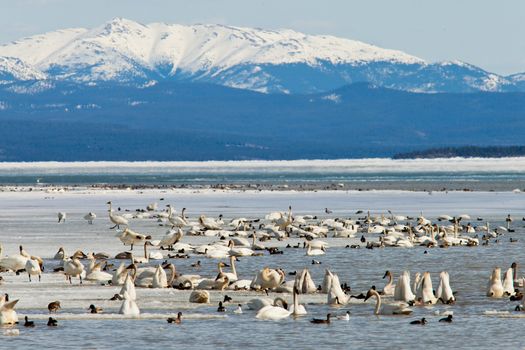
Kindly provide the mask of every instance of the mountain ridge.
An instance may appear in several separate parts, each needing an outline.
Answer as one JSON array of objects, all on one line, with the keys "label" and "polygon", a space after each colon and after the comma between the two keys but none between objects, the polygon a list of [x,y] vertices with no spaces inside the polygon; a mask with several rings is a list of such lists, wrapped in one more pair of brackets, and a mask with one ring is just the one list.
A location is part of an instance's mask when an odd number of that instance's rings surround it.
[{"label": "mountain ridge", "polygon": [[157,23],[145,24],[121,18],[116,18],[92,29],[76,28],[59,30],[29,37],[8,43],[0,46],[0,56],[16,58],[36,72],[41,72],[40,79],[72,81],[81,84],[92,84],[104,81],[141,85],[166,80],[208,83],[268,93],[306,94],[326,91],[357,82],[369,82],[389,88],[417,92],[525,91],[525,83],[514,76],[503,77],[467,63],[456,61],[429,63],[419,58],[397,50],[385,49],[358,41],[327,35],[309,35],[288,29],[272,30],[205,24],[188,25]]}]

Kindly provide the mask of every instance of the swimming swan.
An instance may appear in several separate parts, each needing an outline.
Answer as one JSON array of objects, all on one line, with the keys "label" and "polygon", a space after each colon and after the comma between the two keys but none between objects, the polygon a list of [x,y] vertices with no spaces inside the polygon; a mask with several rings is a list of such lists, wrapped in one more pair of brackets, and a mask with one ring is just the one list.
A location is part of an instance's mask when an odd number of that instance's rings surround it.
[{"label": "swimming swan", "polygon": [[504,290],[501,279],[501,269],[497,267],[495,268],[494,268],[488,283],[487,294],[485,294],[489,297],[495,298],[499,298],[503,297],[504,291]]},{"label": "swimming swan", "polygon": [[412,313],[412,310],[408,308],[407,304],[402,302],[395,304],[382,304],[381,297],[377,291],[373,289],[370,289],[367,294],[364,300],[366,302],[369,298],[374,297],[376,298],[376,305],[374,311],[374,315],[408,315]]}]

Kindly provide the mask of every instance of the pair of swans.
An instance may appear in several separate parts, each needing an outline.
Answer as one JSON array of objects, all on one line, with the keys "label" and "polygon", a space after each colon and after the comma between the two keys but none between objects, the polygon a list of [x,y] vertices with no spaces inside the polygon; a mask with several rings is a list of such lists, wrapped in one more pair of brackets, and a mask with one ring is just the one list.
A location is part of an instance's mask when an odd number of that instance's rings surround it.
[{"label": "pair of swans", "polygon": [[296,287],[294,287],[293,292],[293,303],[288,310],[285,303],[281,298],[276,298],[273,304],[266,305],[260,308],[257,313],[256,316],[257,319],[266,320],[278,320],[286,318],[290,316],[302,316],[308,314],[304,306],[304,305],[299,304],[299,300],[298,291]]},{"label": "pair of swans", "polygon": [[512,268],[509,268],[506,272],[504,281],[502,284],[501,277],[501,268],[497,267],[494,268],[490,277],[487,289],[486,296],[493,298],[500,298],[505,296],[509,296],[514,294],[514,272]]},{"label": "pair of swans", "polygon": [[281,269],[272,269],[265,267],[257,273],[251,284],[251,288],[258,290],[273,289],[278,288],[285,280],[285,272]]},{"label": "pair of swans", "polygon": [[179,216],[174,216],[174,210],[172,206],[168,204],[167,206],[168,210],[168,220],[172,226],[173,227],[178,227],[179,229],[183,227],[188,225],[188,223],[187,219],[185,215],[186,208],[182,208],[181,215]]},{"label": "pair of swans", "polygon": [[119,314],[130,316],[135,316],[135,317],[140,315],[140,310],[136,302],[136,294],[135,287],[133,282],[133,278],[128,274],[126,278],[125,282],[119,294],[123,297],[123,301],[119,310]]},{"label": "pair of swans", "polygon": [[334,273],[327,269],[325,272],[325,276],[323,282],[322,288],[322,292],[327,293],[327,305],[343,305],[349,302],[350,296],[345,294],[341,287],[340,281],[338,275]]},{"label": "pair of swans", "polygon": [[164,266],[170,271],[170,277],[168,278],[165,270],[160,264],[155,267],[150,267],[138,269],[134,263],[127,267],[127,270],[131,270],[131,279],[137,287],[150,288],[166,288],[172,284],[176,276],[176,270],[174,265],[170,263]]},{"label": "pair of swans", "polygon": [[105,261],[101,261],[98,264],[93,256],[90,260],[86,273],[85,280],[87,281],[102,282],[106,283],[113,280],[113,275],[102,270],[102,266]]}]

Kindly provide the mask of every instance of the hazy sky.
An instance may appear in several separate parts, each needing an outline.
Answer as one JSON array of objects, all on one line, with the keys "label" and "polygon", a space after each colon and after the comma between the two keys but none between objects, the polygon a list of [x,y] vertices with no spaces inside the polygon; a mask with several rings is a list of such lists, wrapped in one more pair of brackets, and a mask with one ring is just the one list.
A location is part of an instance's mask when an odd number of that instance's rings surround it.
[{"label": "hazy sky", "polygon": [[5,43],[22,37],[62,28],[75,27],[95,27],[115,17],[124,17],[144,23],[159,22],[188,24],[197,23],[216,23],[274,29],[289,28],[312,34],[329,34],[359,40],[387,48],[398,49],[430,61],[459,59],[479,66],[487,70],[501,74],[525,72],[525,0],[365,0],[359,1],[347,0],[184,0],[82,0],[0,0],[0,43]]}]

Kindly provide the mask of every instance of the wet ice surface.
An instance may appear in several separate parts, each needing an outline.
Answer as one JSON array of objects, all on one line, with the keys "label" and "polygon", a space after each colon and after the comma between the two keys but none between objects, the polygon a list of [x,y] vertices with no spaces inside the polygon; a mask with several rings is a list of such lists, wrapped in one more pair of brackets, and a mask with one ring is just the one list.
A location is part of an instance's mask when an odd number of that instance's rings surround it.
[{"label": "wet ice surface", "polygon": [[[20,319],[27,315],[38,324],[33,330],[19,326],[20,337],[0,336],[2,343],[19,348],[33,346],[64,348],[73,346],[102,349],[151,347],[226,348],[255,347],[332,348],[345,346],[375,348],[441,348],[445,347],[470,348],[518,347],[522,345],[520,337],[508,329],[523,329],[525,322],[521,314],[511,311],[517,303],[505,299],[493,300],[485,297],[485,290],[492,267],[499,266],[505,269],[514,261],[523,264],[523,208],[525,194],[508,192],[462,192],[436,193],[388,191],[366,192],[283,192],[159,191],[96,191],[59,192],[0,193],[0,239],[6,255],[16,253],[19,243],[30,253],[44,258],[46,269],[41,282],[28,283],[26,275],[2,274],[5,280],[0,291],[20,300],[17,309]],[[460,247],[430,249],[428,254],[423,254],[425,248],[345,249],[344,245],[356,243],[355,239],[326,239],[331,246],[325,256],[315,257],[323,264],[313,265],[303,249],[284,249],[285,244],[295,244],[299,239],[265,242],[266,246],[281,246],[285,254],[240,258],[236,268],[241,279],[252,279],[256,270],[265,266],[282,267],[288,272],[308,267],[316,283],[321,284],[325,267],[335,271],[343,282],[348,282],[356,294],[376,285],[380,290],[385,282],[381,278],[388,268],[397,276],[404,269],[414,272],[430,271],[435,289],[442,270],[449,271],[452,289],[458,292],[456,306],[414,307],[414,315],[407,317],[377,316],[372,315],[374,304],[355,300],[341,308],[327,307],[325,294],[301,296],[301,303],[306,303],[308,315],[295,320],[291,318],[276,322],[255,320],[255,313],[246,309],[242,315],[233,314],[236,305],[263,294],[252,292],[211,292],[211,305],[188,304],[189,292],[170,289],[137,289],[137,302],[143,315],[138,319],[126,319],[117,314],[121,302],[108,299],[121,289],[87,282],[80,286],[77,279],[70,286],[61,274],[50,273],[57,262],[51,259],[61,245],[69,255],[78,249],[115,254],[126,250],[110,228],[105,202],[109,200],[123,210],[141,208],[152,202],[158,202],[160,208],[169,202],[179,210],[184,206],[192,219],[202,213],[214,217],[221,213],[228,219],[235,217],[261,217],[271,211],[284,210],[291,204],[295,214],[323,215],[325,206],[333,210],[332,217],[356,217],[353,213],[359,209],[382,213],[389,209],[398,214],[417,216],[421,210],[426,217],[433,218],[442,214],[456,215],[467,213],[471,215],[473,224],[480,224],[474,218],[481,216],[495,227],[501,225],[507,213],[513,214],[515,232],[502,236],[499,243],[484,247]],[[186,259],[171,259],[179,272],[212,277],[217,273],[216,261],[199,255]],[[154,219],[132,220],[131,226],[135,231],[151,233],[154,239],[160,239],[167,229]],[[310,325],[311,317],[325,317],[327,312],[343,313],[348,309],[352,314],[350,321],[335,321],[330,325]],[[56,316],[60,325],[55,329],[46,327],[47,303],[60,299],[63,309]],[[217,304],[226,294],[234,298],[225,315],[216,312]],[[454,311],[454,322],[449,324],[438,323],[437,311]],[[173,315],[182,310],[184,319],[182,325],[168,325],[165,318]],[[184,236],[183,243],[209,243],[212,238]],[[90,303],[104,308],[104,314],[94,315],[86,313]],[[91,210],[98,215],[94,225],[88,225],[82,217]],[[424,327],[411,325],[409,321],[426,316],[430,323]],[[57,224],[57,211],[67,211],[66,224]],[[202,269],[196,270],[189,265],[201,259]],[[509,243],[509,237],[520,239],[517,243]]]}]

